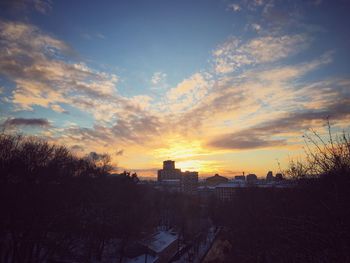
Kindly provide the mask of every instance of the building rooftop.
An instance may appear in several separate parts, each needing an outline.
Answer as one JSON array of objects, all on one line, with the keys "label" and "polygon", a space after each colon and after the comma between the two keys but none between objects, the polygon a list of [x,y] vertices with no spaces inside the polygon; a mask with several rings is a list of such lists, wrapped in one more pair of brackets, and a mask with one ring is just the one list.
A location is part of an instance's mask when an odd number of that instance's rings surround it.
[{"label": "building rooftop", "polygon": [[153,235],[150,239],[145,242],[145,245],[152,250],[157,253],[159,253],[165,249],[170,245],[177,240],[178,237],[177,234],[172,233],[167,231],[159,231],[159,232]]},{"label": "building rooftop", "polygon": [[235,181],[234,182],[222,183],[216,186],[216,188],[232,188],[230,187],[235,188],[245,187],[248,185],[245,182]]},{"label": "building rooftop", "polygon": [[123,263],[145,263],[143,262],[151,263],[156,262],[158,259],[158,257],[155,257],[151,255],[147,254],[143,254],[133,258],[128,258],[123,261]]}]

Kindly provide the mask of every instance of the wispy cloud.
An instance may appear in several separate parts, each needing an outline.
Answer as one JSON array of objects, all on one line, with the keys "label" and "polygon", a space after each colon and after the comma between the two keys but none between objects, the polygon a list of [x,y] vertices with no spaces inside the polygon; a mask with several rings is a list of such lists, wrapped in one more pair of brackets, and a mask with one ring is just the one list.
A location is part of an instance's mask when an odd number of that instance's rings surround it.
[{"label": "wispy cloud", "polygon": [[49,121],[47,119],[39,118],[10,118],[0,125],[6,128],[7,127],[28,126],[37,127],[47,127],[51,126]]},{"label": "wispy cloud", "polygon": [[229,4],[228,7],[229,10],[236,12],[240,11],[241,9],[240,5],[236,3],[231,3],[233,4]]},{"label": "wispy cloud", "polygon": [[153,74],[150,81],[151,85],[151,89],[156,90],[162,89],[166,89],[168,87],[167,80],[167,74],[163,72],[159,71],[155,72]]},{"label": "wispy cloud", "polygon": [[171,89],[167,92],[167,99],[168,99],[167,103],[172,111],[176,112],[180,112],[187,109],[187,110],[191,108],[204,97],[207,93],[210,87],[210,76],[204,73],[197,73],[184,80],[175,87]]},{"label": "wispy cloud", "polygon": [[252,23],[251,26],[251,27],[254,31],[259,32],[261,29],[261,25],[256,23]]},{"label": "wispy cloud", "polygon": [[100,33],[82,33],[81,36],[85,39],[89,40],[96,39],[106,39],[106,36],[104,34]]},{"label": "wispy cloud", "polygon": [[65,57],[70,57],[73,52],[70,47],[63,42],[59,40],[41,32],[37,27],[23,23],[7,22],[0,22],[0,38],[2,42],[0,58],[0,69],[2,74],[17,84],[12,94],[12,100],[19,108],[23,109],[30,110],[33,105],[39,105],[44,107],[48,107],[59,112],[64,112],[60,103],[74,104],[72,97],[76,99],[81,95],[80,100],[83,100],[84,96],[97,98],[104,98],[114,96],[116,93],[115,87],[118,80],[118,76],[92,70],[83,63],[72,63],[66,62]]},{"label": "wispy cloud", "polygon": [[124,154],[124,150],[122,148],[121,150],[117,150],[115,153],[116,156],[120,156]]},{"label": "wispy cloud", "polygon": [[232,38],[222,44],[216,49],[213,52],[215,68],[216,72],[223,74],[233,72],[238,70],[245,66],[249,66],[273,62],[293,55],[301,51],[307,47],[309,42],[307,37],[303,35],[292,35],[272,36],[268,35],[255,38],[245,42],[236,38]]},{"label": "wispy cloud", "polygon": [[235,150],[248,149],[262,148],[280,146],[286,145],[288,141],[287,138],[292,133],[299,135],[308,130],[308,129],[323,125],[329,116],[334,120],[350,121],[350,97],[339,99],[324,109],[306,109],[299,111],[287,113],[282,117],[260,123],[252,127],[247,128],[238,132],[223,135],[216,138],[208,143],[209,146],[226,149],[231,149]]},{"label": "wispy cloud", "polygon": [[[149,88],[143,93],[125,97],[119,87],[121,76],[94,69],[87,63],[81,60],[67,43],[42,31],[36,26],[26,23],[1,21],[0,26],[0,74],[13,83],[14,87],[10,94],[3,92],[7,102],[10,102],[13,110],[33,111],[41,107],[54,111],[55,116],[64,113],[68,114],[68,107],[82,111],[92,119],[85,125],[64,125],[60,127],[52,127],[48,119],[8,119],[6,124],[13,127],[45,127],[44,135],[51,140],[70,145],[71,149],[82,154],[86,151],[108,152],[114,157],[129,163],[131,158],[137,158],[136,163],[141,162],[135,152],[144,158],[144,162],[155,159],[161,160],[171,153],[185,163],[186,158],[194,158],[204,167],[206,162],[198,159],[215,153],[287,146],[291,144],[293,136],[312,125],[320,125],[328,115],[340,123],[349,121],[350,103],[350,80],[342,78],[331,78],[325,77],[316,81],[306,76],[333,62],[333,53],[315,54],[316,58],[305,61],[298,59],[296,63],[291,58],[309,48],[313,42],[311,36],[299,33],[287,34],[277,30],[269,32],[258,22],[250,21],[249,25],[260,33],[248,38],[234,36],[216,47],[210,60],[213,64],[213,68],[198,70],[169,88],[166,72],[156,71],[148,80]],[[271,1],[241,1],[231,8],[236,12],[251,8],[260,12],[271,12],[275,4]],[[162,87],[162,96],[154,96],[146,91]]]},{"label": "wispy cloud", "polygon": [[0,5],[3,9],[8,10],[11,12],[16,12],[23,11],[34,10],[43,14],[48,14],[52,9],[52,1],[50,0],[3,0],[5,1],[1,1]]}]

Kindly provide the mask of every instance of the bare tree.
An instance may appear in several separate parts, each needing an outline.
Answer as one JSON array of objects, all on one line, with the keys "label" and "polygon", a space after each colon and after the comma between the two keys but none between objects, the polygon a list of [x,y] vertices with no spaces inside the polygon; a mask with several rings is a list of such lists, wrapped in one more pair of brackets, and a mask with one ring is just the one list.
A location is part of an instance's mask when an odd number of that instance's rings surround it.
[{"label": "bare tree", "polygon": [[311,178],[317,176],[342,176],[349,175],[350,171],[350,139],[349,134],[343,133],[334,137],[329,120],[327,122],[328,135],[322,136],[312,128],[309,133],[307,133],[303,136],[305,139],[305,152],[306,156],[305,161],[295,160],[290,160],[290,165],[286,173],[293,178]]}]

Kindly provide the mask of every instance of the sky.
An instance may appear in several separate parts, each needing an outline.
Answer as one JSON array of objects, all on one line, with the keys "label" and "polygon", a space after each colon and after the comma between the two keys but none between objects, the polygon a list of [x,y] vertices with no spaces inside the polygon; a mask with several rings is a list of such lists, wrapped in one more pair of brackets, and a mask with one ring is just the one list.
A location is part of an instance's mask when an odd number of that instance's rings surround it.
[{"label": "sky", "polygon": [[322,134],[326,134],[326,119],[330,120],[334,133],[350,130],[350,29],[350,0],[270,0],[134,1],[3,0],[0,4],[0,128],[6,132],[27,134],[43,137],[51,142],[65,145],[77,155],[83,156],[92,152],[99,154],[109,153],[117,171],[129,170],[137,172],[141,176],[156,176],[156,170],[161,168],[163,160],[174,159],[178,168],[198,171],[200,176],[219,174],[229,176],[245,173],[254,173],[262,177],[270,170],[277,172],[287,168],[291,159],[303,158],[304,134],[313,129]]}]

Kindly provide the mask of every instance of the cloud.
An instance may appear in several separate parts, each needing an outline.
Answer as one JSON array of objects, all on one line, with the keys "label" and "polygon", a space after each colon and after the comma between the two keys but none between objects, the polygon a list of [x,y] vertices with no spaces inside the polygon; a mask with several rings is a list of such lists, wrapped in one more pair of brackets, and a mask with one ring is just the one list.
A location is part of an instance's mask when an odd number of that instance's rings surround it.
[{"label": "cloud", "polygon": [[[35,26],[23,23],[7,22],[0,21],[0,39],[2,42],[0,49],[0,74],[14,82],[16,86],[12,93],[12,100],[18,109],[31,110],[33,105],[39,105],[61,113],[67,111],[62,108],[62,104],[70,104],[85,109],[84,104],[85,97],[88,103],[89,98],[100,99],[112,99],[119,101],[115,87],[118,81],[118,77],[113,74],[109,74],[93,70],[85,64],[81,62],[75,63],[67,63],[65,57],[71,57],[74,53],[67,44],[42,32]],[[90,107],[90,111],[95,110]]]},{"label": "cloud", "polygon": [[350,98],[349,94],[340,97],[338,92],[338,99],[330,102],[330,101],[320,109],[305,109],[297,111],[285,113],[280,117],[260,123],[252,127],[247,128],[234,133],[224,134],[210,141],[208,144],[211,147],[236,150],[243,149],[252,149],[269,147],[282,146],[287,144],[287,139],[292,133],[299,135],[311,128],[315,128],[324,124],[329,117],[334,121],[350,121]]},{"label": "cloud", "polygon": [[235,3],[231,4],[229,4],[228,7],[229,10],[236,12],[240,11],[241,9],[240,5],[239,5]]},{"label": "cloud", "polygon": [[184,110],[192,108],[195,104],[205,97],[208,92],[210,85],[211,85],[210,80],[211,76],[207,74],[203,73],[196,73],[179,83],[177,86],[171,89],[167,93],[167,105],[170,105],[170,109],[174,112],[180,112]]},{"label": "cloud", "polygon": [[153,135],[157,133],[161,121],[149,109],[152,98],[145,95],[139,95],[129,98],[119,95],[116,86],[119,79],[116,75],[94,70],[81,62],[68,62],[64,57],[72,53],[70,49],[65,43],[42,32],[34,26],[22,23],[0,22],[0,37],[3,44],[0,49],[0,73],[7,78],[14,82],[16,86],[8,100],[12,102],[16,110],[32,110],[34,105],[49,108],[59,113],[68,113],[65,104],[91,114],[96,124],[91,128],[70,127],[65,130],[66,136],[70,138],[70,143],[82,139],[93,144],[95,139],[103,144],[117,140],[139,143],[144,143]]},{"label": "cloud", "polygon": [[151,80],[152,85],[156,86],[161,84],[165,82],[167,76],[166,73],[160,72],[155,72],[152,77]]},{"label": "cloud", "polygon": [[264,63],[270,63],[288,57],[297,53],[304,49],[308,46],[308,40],[306,36],[302,35],[284,35],[282,36],[265,36],[254,38],[248,41],[244,42],[236,38],[230,39],[213,51],[214,61],[216,73],[223,74],[233,72],[245,66],[252,66]]},{"label": "cloud", "polygon": [[2,125],[2,126],[7,127],[28,126],[37,127],[47,127],[51,126],[48,120],[47,119],[39,118],[8,118]]},{"label": "cloud", "polygon": [[111,144],[117,140],[130,143],[145,143],[158,133],[158,129],[162,121],[152,113],[149,109],[152,98],[145,95],[139,95],[129,98],[119,95],[116,86],[119,79],[116,75],[94,70],[84,63],[74,60],[75,56],[71,57],[72,52],[68,45],[61,41],[40,31],[37,27],[28,24],[11,22],[0,22],[0,39],[2,43],[0,50],[0,74],[13,82],[15,87],[7,100],[12,102],[15,110],[33,110],[33,105],[48,108],[59,113],[67,113],[66,105],[80,110],[91,115],[95,124],[91,127],[69,127],[52,131],[69,145],[73,145],[81,141],[95,147],[98,142],[102,145]]},{"label": "cloud", "polygon": [[259,32],[261,29],[261,25],[257,24],[258,23],[254,23],[250,25],[252,26],[251,27],[254,31]]},{"label": "cloud", "polygon": [[88,40],[95,39],[106,39],[106,36],[104,34],[100,33],[83,33],[82,32],[81,37]]},{"label": "cloud", "polygon": [[106,154],[100,154],[95,152],[91,152],[86,156],[89,158],[95,161],[99,161],[103,159],[108,155]]},{"label": "cloud", "polygon": [[286,145],[286,139],[276,139],[270,140],[263,137],[259,137],[248,133],[246,134],[233,134],[229,134],[219,137],[212,141],[207,145],[210,147],[233,150],[243,150],[263,148],[271,147],[282,146]]},{"label": "cloud", "polygon": [[250,126],[272,118],[277,118],[282,114],[292,112],[298,109],[307,109],[316,107],[321,110],[327,109],[332,101],[336,101],[340,97],[344,98],[349,95],[344,94],[346,89],[342,82],[347,83],[345,80],[331,80],[316,84],[312,82],[307,84],[299,81],[309,73],[332,61],[331,53],[327,53],[310,62],[293,65],[279,66],[273,65],[265,67],[254,68],[238,75],[221,77],[215,81],[208,93],[198,104],[184,112],[182,115],[178,116],[178,121],[175,127],[182,127],[185,134],[197,131],[204,130],[207,135],[212,134],[222,135],[225,130],[232,130],[237,131],[239,127],[250,127]]},{"label": "cloud", "polygon": [[254,0],[253,3],[258,6],[260,6],[264,4],[264,1],[262,0]]},{"label": "cloud", "polygon": [[[306,93],[311,94],[313,87],[297,88],[292,82],[312,70],[330,61],[330,55],[324,55],[319,60],[292,66],[277,66],[271,63],[292,55],[304,48],[308,40],[304,35],[263,36],[244,41],[232,39],[220,46],[213,54],[217,64],[216,70],[219,74],[204,72],[195,73],[168,90],[164,98],[156,101],[150,96],[140,94],[129,98],[121,96],[116,88],[119,78],[118,76],[94,70],[84,63],[78,61],[69,63],[63,58],[71,53],[70,48],[63,42],[42,32],[34,26],[21,23],[2,22],[0,35],[3,42],[0,64],[1,73],[17,84],[9,99],[21,109],[31,110],[33,105],[49,108],[59,113],[66,112],[65,105],[68,104],[91,114],[95,123],[90,127],[81,127],[77,126],[67,127],[55,131],[59,137],[69,145],[76,145],[79,141],[96,148],[102,145],[112,146],[118,141],[123,148],[126,144],[148,145],[163,144],[157,138],[179,133],[185,136],[197,136],[202,129],[219,137],[225,132],[219,128],[221,124],[235,119],[247,116],[246,127],[254,120],[262,120],[263,116],[271,115],[271,110],[277,112],[289,112],[293,109],[288,98],[297,102],[296,107],[307,108],[307,103],[295,100],[296,95],[304,97]],[[250,147],[264,147],[284,143],[284,141],[277,141],[254,134],[256,143],[251,144],[241,136],[242,141]],[[251,67],[242,74],[229,75],[220,73],[233,72],[247,65],[264,65],[264,67]],[[166,73],[156,72],[150,81],[154,84],[160,84],[166,77]],[[329,102],[326,97],[319,97],[317,101],[321,110]],[[226,144],[236,147],[244,147],[231,140]],[[212,145],[221,145],[217,142]]]},{"label": "cloud", "polygon": [[52,2],[50,0],[44,1],[46,0],[34,0],[34,6],[35,10],[39,12],[44,14],[48,14],[52,9]]},{"label": "cloud", "polygon": [[46,15],[47,14],[52,10],[52,1],[50,0],[4,0],[0,2],[0,7],[11,12],[15,12],[26,11],[34,10],[38,12]]},{"label": "cloud", "polygon": [[323,1],[321,0],[312,0],[309,2],[313,5],[317,6],[321,5]]},{"label": "cloud", "polygon": [[83,146],[79,145],[74,145],[70,147],[71,150],[75,152],[84,152],[85,150]]},{"label": "cloud", "polygon": [[[172,154],[185,155],[184,159],[201,157],[208,154],[207,146],[211,153],[278,147],[289,145],[292,137],[315,124],[319,125],[329,115],[340,123],[349,120],[349,93],[350,81],[346,79],[332,79],[326,78],[316,81],[306,78],[308,74],[333,61],[331,52],[323,55],[316,54],[317,59],[296,63],[287,59],[309,47],[311,37],[301,34],[287,35],[274,31],[267,34],[264,27],[257,36],[250,39],[230,38],[213,51],[214,68],[193,73],[170,88],[166,84],[167,75],[161,71],[154,72],[149,82],[151,89],[165,86],[164,96],[150,96],[145,93],[127,97],[118,92],[120,76],[96,70],[82,61],[67,44],[29,24],[10,22],[0,22],[0,74],[6,79],[12,81],[15,86],[10,95],[6,92],[6,101],[12,103],[14,110],[33,110],[34,106],[41,106],[59,113],[67,113],[67,104],[73,115],[76,108],[88,116],[88,120],[79,125],[64,125],[60,127],[49,127],[44,133],[50,140],[67,145],[71,145],[71,149],[80,152],[90,151],[99,152],[108,152],[112,158],[125,161],[130,168],[130,158],[139,165],[145,164],[158,153],[165,149]],[[263,9],[267,2],[250,2],[257,9]],[[128,156],[125,156],[123,149],[128,149]]]},{"label": "cloud", "polygon": [[121,150],[117,150],[115,153],[116,156],[120,156],[124,154],[124,150],[122,148]]}]

